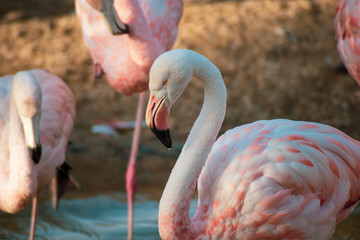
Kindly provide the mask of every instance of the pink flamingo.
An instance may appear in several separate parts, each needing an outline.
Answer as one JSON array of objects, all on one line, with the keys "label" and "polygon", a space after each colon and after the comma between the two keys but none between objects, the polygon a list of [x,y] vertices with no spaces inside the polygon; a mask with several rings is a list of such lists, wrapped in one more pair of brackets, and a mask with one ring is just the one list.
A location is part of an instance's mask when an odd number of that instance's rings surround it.
[{"label": "pink flamingo", "polygon": [[32,218],[30,230],[30,239],[34,238],[35,230],[38,189],[49,183],[51,179],[56,182],[55,177],[57,170],[67,173],[68,167],[64,162],[66,146],[73,128],[75,116],[75,100],[71,91],[61,79],[43,70],[20,71],[15,75],[8,75],[0,78],[0,164],[1,168],[0,173],[0,210],[10,213],[15,213],[23,209],[33,200]]},{"label": "pink flamingo", "polygon": [[[128,199],[128,239],[132,239],[133,221],[133,201],[136,189],[135,168],[135,164],[138,148],[145,101],[145,91],[148,85],[148,76],[149,70],[155,58],[172,47],[176,39],[178,31],[177,26],[182,15],[183,4],[182,0],[162,0],[158,1],[140,0],[136,1],[132,0],[115,1],[111,0],[76,0],[76,11],[82,23],[82,31],[85,43],[89,50],[94,63],[94,76],[98,77],[105,73],[109,84],[116,90],[126,96],[140,92],[140,96],[136,118],[136,122],[130,157],[126,174],[126,188]],[[110,125],[117,126],[122,124],[115,123]]]},{"label": "pink flamingo", "polygon": [[[340,54],[342,60],[349,72],[355,79],[360,86],[360,0],[340,0],[338,6],[336,10],[335,21],[335,30],[337,43],[337,47]],[[360,96],[360,93],[357,94]]]},{"label": "pink flamingo", "polygon": [[[259,121],[234,128],[229,130],[215,141],[225,115],[226,103],[226,90],[220,71],[206,57],[189,50],[173,50],[160,55],[155,61],[150,71],[150,79],[149,83],[150,97],[146,113],[146,123],[167,147],[172,147],[167,118],[172,105],[177,99],[193,76],[199,78],[204,87],[205,98],[201,112],[193,127],[178,159],[172,171],[161,198],[158,220],[161,239],[329,239],[334,232],[336,224],[341,221],[355,208],[360,196],[360,143],[334,128],[323,124],[282,119]],[[199,196],[197,211],[193,217],[189,219],[189,205],[198,179]]]}]

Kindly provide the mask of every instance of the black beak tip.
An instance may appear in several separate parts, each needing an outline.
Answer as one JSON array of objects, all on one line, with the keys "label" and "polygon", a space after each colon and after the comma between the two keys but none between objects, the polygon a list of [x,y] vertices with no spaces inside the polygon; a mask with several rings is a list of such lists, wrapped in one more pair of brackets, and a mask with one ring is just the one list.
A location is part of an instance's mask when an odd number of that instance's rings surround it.
[{"label": "black beak tip", "polygon": [[125,28],[120,27],[117,23],[115,19],[114,21],[117,28],[117,30],[112,31],[112,35],[116,35],[129,34],[130,32],[129,28],[127,24],[124,24]]},{"label": "black beak tip", "polygon": [[36,146],[35,148],[29,147],[28,148],[29,153],[31,158],[34,162],[35,164],[39,163],[40,159],[41,159],[42,149],[41,145]]},{"label": "black beak tip", "polygon": [[170,134],[170,130],[169,129],[163,130],[159,130],[155,128],[151,128],[151,129],[153,132],[158,138],[167,148],[171,148],[172,146],[172,142]]}]

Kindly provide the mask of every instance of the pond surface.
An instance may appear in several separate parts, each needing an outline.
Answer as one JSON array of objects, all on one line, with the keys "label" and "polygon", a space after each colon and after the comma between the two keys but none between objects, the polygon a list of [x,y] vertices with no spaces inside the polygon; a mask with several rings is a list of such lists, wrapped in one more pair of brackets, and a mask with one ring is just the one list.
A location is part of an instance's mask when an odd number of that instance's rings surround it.
[{"label": "pond surface", "polygon": [[[119,193],[112,193],[87,198],[67,199],[61,201],[59,211],[53,211],[51,205],[48,201],[40,203],[36,239],[47,240],[76,240],[99,239],[103,240],[126,239],[127,226],[126,211],[126,198],[125,194]],[[134,240],[150,239],[153,240],[160,239],[158,232],[157,224],[158,202],[147,200],[145,195],[138,195],[136,200],[135,207]],[[15,215],[0,213],[0,240],[24,240],[28,238],[30,211],[30,207],[25,210]],[[350,215],[347,220],[339,225],[333,239],[340,239],[353,240],[360,239],[360,207],[355,212]],[[190,209],[190,214],[194,213],[196,208],[197,202],[193,199]]]},{"label": "pond surface", "polygon": [[[60,206],[58,211],[53,210],[49,201],[40,203],[38,214],[38,222],[36,232],[36,239],[47,240],[67,240],[72,239],[76,240],[95,239],[107,240],[120,239],[126,239],[127,229],[127,212],[126,195],[122,193],[111,193],[113,194],[101,195],[88,198],[81,198],[69,200],[65,199],[61,200]],[[158,210],[158,202],[146,200],[145,195],[138,195],[134,207],[135,208],[134,215],[135,222],[134,223],[134,239],[160,239],[158,232],[157,220]],[[0,240],[28,239],[30,215],[30,207],[25,210],[14,215],[12,215],[0,212]],[[191,205],[191,212],[194,213],[196,208],[196,201],[194,200]]]}]

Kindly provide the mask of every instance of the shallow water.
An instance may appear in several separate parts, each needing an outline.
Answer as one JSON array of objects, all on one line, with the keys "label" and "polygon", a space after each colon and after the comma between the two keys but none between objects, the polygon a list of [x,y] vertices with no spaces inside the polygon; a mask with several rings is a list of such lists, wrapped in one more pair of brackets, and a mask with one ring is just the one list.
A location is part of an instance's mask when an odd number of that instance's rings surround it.
[{"label": "shallow water", "polygon": [[[112,194],[95,196],[90,198],[66,200],[62,200],[58,211],[53,210],[50,202],[44,202],[40,203],[38,214],[38,222],[36,232],[36,239],[49,240],[63,240],[74,239],[78,240],[93,239],[109,240],[118,239],[126,239],[127,227],[127,211],[126,198],[125,194],[115,193]],[[157,222],[158,202],[146,200],[144,195],[138,195],[134,207],[135,208],[134,215],[135,222],[134,223],[134,239],[160,239],[158,232]],[[30,206],[29,208],[15,215],[0,213],[0,240],[11,239],[28,239],[28,235],[30,216]],[[191,213],[195,212],[196,206],[196,201],[192,201],[191,208]]]},{"label": "shallow water", "polygon": [[[36,239],[49,240],[72,240],[99,239],[103,240],[126,239],[126,199],[124,194],[118,193],[111,193],[113,194],[102,195],[86,198],[80,198],[69,200],[62,200],[59,211],[53,211],[50,202],[44,202],[40,203]],[[145,195],[139,195],[136,200],[135,207],[134,239],[160,239],[158,233],[157,224],[158,202],[147,200]],[[30,208],[15,215],[0,213],[0,240],[28,239],[28,235]],[[339,225],[333,239],[340,239],[353,240],[360,239],[360,207],[355,212],[350,215],[346,221]],[[190,214],[194,214],[196,207],[196,202],[194,199],[191,204]]]}]

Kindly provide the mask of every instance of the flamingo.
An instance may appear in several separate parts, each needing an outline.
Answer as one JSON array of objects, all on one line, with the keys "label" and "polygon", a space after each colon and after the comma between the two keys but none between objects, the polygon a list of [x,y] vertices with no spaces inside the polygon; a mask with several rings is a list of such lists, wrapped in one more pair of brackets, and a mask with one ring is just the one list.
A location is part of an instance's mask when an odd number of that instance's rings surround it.
[{"label": "flamingo", "polygon": [[[112,0],[75,0],[76,12],[82,24],[82,32],[85,43],[89,50],[94,63],[94,73],[95,77],[99,77],[105,73],[110,86],[120,93],[126,96],[141,92],[137,109],[136,121],[130,157],[126,173],[126,185],[128,208],[128,239],[132,239],[133,223],[133,202],[136,188],[135,169],[135,164],[138,148],[141,129],[141,122],[143,117],[145,104],[145,90],[147,90],[149,70],[155,58],[172,47],[177,37],[178,31],[178,24],[182,15],[183,4],[183,0],[160,0],[156,1],[144,0],[135,1],[131,0],[116,1]],[[108,124],[114,126],[120,126],[124,124],[117,122]]]},{"label": "flamingo", "polygon": [[[313,239],[319,240],[329,239],[334,232],[336,224],[343,220],[355,207],[360,198],[360,143],[335,128],[319,123],[281,119],[269,120],[262,120],[237,127],[227,131],[215,141],[225,115],[226,103],[226,89],[220,72],[216,66],[203,56],[191,50],[180,49],[167,52],[159,56],[151,67],[149,85],[150,95],[146,113],[146,123],[167,148],[172,148],[168,120],[171,107],[185,88],[192,77],[197,77],[203,85],[205,98],[200,114],[194,125],[171,173],[160,201],[158,219],[161,239]],[[198,207],[193,217],[189,219],[189,204],[196,186],[196,180],[198,189]]]},{"label": "flamingo", "polygon": [[69,166],[64,162],[67,143],[73,128],[75,116],[75,100],[71,91],[59,77],[50,74],[46,71],[37,69],[28,71],[21,71],[13,75],[4,76],[0,78],[0,180],[0,210],[10,213],[15,213],[23,209],[33,200],[32,216],[29,239],[34,239],[38,196],[38,190],[46,184],[56,181],[56,174],[58,170],[61,174],[67,173]]},{"label": "flamingo", "polygon": [[[342,60],[349,72],[355,79],[360,86],[360,0],[340,0],[338,6],[336,10],[335,19],[335,29],[337,44],[337,48],[340,54]],[[356,94],[360,96],[360,92]]]}]

